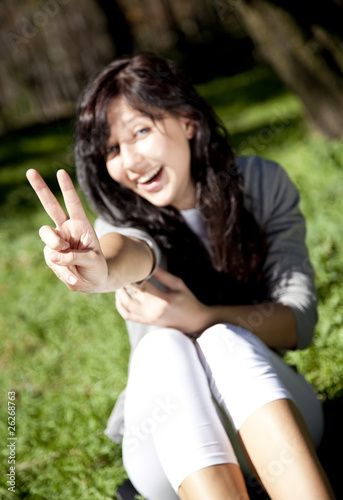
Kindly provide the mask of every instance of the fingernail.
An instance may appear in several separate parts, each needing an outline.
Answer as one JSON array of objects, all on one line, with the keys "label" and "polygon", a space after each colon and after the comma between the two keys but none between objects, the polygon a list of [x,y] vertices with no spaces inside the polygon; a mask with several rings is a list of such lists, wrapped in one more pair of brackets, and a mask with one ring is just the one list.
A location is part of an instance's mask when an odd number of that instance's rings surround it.
[{"label": "fingernail", "polygon": [[71,275],[68,278],[68,280],[69,284],[74,285],[76,284],[77,280],[77,278],[75,276]]},{"label": "fingernail", "polygon": [[69,249],[70,247],[68,243],[65,243],[63,247],[62,246],[62,251]]}]

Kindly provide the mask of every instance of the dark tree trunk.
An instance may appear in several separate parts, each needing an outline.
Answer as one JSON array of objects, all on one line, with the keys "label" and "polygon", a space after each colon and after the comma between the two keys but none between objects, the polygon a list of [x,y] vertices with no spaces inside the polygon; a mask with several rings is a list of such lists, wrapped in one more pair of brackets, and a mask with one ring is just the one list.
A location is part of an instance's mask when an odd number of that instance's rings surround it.
[{"label": "dark tree trunk", "polygon": [[[312,25],[306,28],[311,31],[311,36],[305,32],[293,17],[276,3],[264,0],[242,0],[232,4],[239,15],[242,23],[249,35],[255,43],[265,61],[271,65],[285,83],[299,96],[305,107],[308,118],[314,128],[329,138],[339,137],[343,136],[343,63],[342,52],[338,45],[339,35],[332,35],[328,33],[326,26]],[[332,21],[332,25],[338,32],[338,25]],[[326,14],[323,19],[328,23]],[[323,2],[323,11],[327,3]],[[342,9],[337,6],[342,14]],[[319,23],[319,13],[317,17]]]},{"label": "dark tree trunk", "polygon": [[130,25],[120,7],[117,1],[113,0],[110,1],[106,0],[97,0],[98,3],[106,17],[108,26],[108,32],[112,37],[116,50],[116,55],[119,56],[126,55],[132,53],[134,49],[134,40],[131,31]]},{"label": "dark tree trunk", "polygon": [[0,133],[37,122],[43,122],[60,118],[74,113],[75,105],[81,90],[89,79],[107,63],[116,54],[111,39],[106,30],[106,19],[95,0],[48,0],[38,3],[33,0],[1,0],[0,11],[2,26],[2,35],[0,39],[1,78],[0,83]]}]

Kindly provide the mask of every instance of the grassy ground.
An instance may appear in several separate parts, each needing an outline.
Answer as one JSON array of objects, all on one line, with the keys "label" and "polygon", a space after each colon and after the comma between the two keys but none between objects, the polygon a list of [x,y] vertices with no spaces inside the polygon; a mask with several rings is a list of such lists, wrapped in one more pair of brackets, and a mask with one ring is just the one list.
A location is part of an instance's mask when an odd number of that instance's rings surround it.
[{"label": "grassy ground", "polygon": [[[104,500],[114,498],[114,492],[125,476],[121,461],[121,449],[102,434],[107,419],[116,398],[125,385],[129,349],[123,322],[114,309],[114,294],[86,296],[71,293],[55,278],[43,262],[42,245],[37,235],[38,228],[48,222],[25,178],[25,171],[33,166],[42,173],[52,187],[56,189],[55,172],[63,166],[73,175],[72,145],[72,128],[68,120],[10,135],[0,140],[0,305],[0,371],[0,433],[1,437],[0,498]],[[309,349],[288,356],[289,361],[297,364],[314,386],[323,401],[329,425],[321,452],[321,458],[338,491],[341,486],[332,458],[331,445],[339,448],[343,382],[343,293],[341,283],[343,260],[340,248],[343,237],[341,218],[343,211],[343,146],[337,141],[328,141],[309,133],[300,117],[301,107],[296,98],[290,94],[263,67],[250,72],[212,82],[199,88],[211,102],[231,131],[232,141],[237,154],[258,154],[278,161],[285,167],[300,190],[302,197],[302,208],[308,220],[308,244],[317,275],[320,317],[314,342]],[[8,492],[9,454],[7,400],[9,391],[15,391],[16,494]]]}]

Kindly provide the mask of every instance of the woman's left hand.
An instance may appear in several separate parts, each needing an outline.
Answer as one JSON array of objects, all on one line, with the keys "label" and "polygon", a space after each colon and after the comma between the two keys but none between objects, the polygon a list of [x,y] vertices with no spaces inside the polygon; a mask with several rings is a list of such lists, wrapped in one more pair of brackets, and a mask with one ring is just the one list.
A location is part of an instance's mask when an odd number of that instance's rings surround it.
[{"label": "woman's left hand", "polygon": [[116,292],[116,307],[123,319],[141,323],[164,327],[175,328],[187,334],[199,334],[211,325],[210,308],[199,301],[187,286],[182,279],[158,267],[153,276],[166,287],[166,291],[162,291],[148,281],[141,286],[135,285],[131,285],[121,289]]}]

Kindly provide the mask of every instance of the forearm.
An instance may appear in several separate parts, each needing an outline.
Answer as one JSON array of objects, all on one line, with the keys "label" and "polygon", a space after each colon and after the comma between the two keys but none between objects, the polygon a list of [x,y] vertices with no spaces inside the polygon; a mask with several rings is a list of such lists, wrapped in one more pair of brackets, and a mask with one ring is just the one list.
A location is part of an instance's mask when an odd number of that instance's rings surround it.
[{"label": "forearm", "polygon": [[226,306],[213,306],[208,308],[209,315],[211,324],[224,323],[231,323],[242,327],[250,331],[256,335],[270,347],[292,349],[296,347],[297,341],[297,332],[295,316],[289,307],[279,303],[265,302],[260,304],[252,305]]},{"label": "forearm", "polygon": [[103,292],[108,292],[115,291],[130,284],[139,282],[145,279],[151,272],[153,267],[154,259],[151,249],[142,241],[117,234],[111,233],[101,238],[100,242],[102,251],[106,259],[108,267],[108,274],[106,286]]}]

